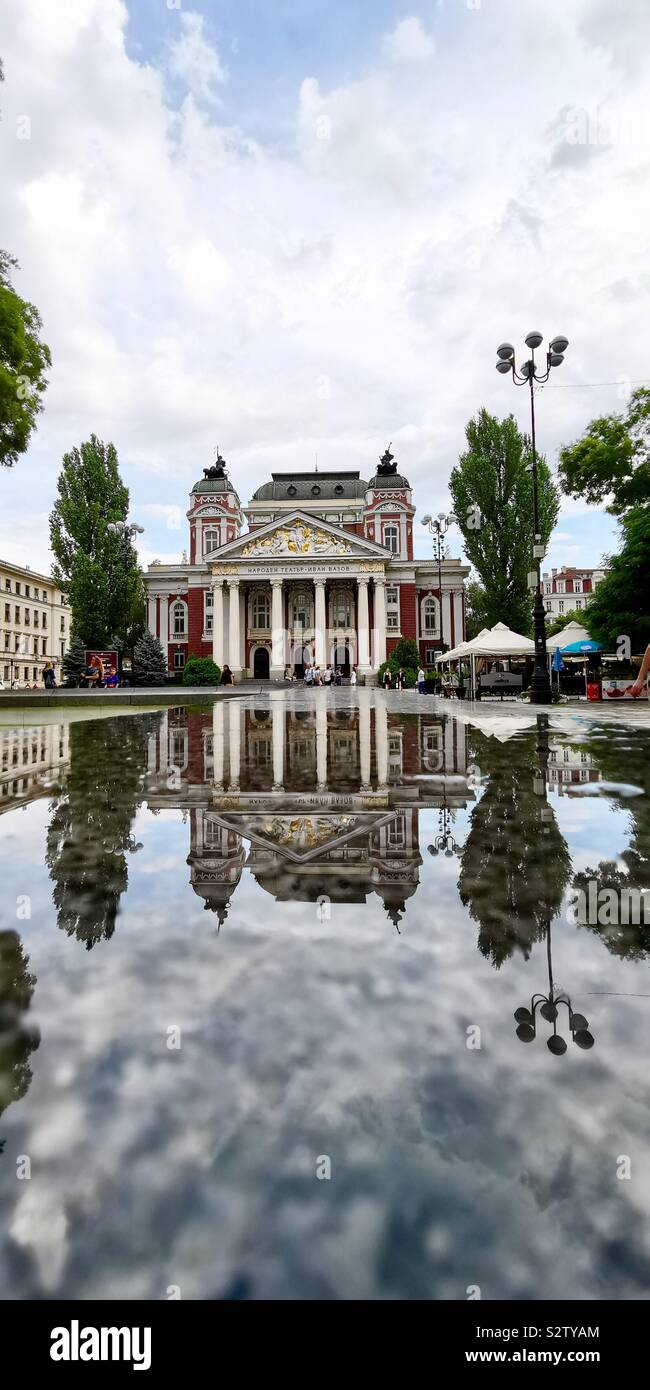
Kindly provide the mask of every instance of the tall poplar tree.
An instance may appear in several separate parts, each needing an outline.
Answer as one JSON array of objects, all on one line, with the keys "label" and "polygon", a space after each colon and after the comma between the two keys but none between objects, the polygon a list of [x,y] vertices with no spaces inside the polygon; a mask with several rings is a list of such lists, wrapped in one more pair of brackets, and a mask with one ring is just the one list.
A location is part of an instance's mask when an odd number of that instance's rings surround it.
[{"label": "tall poplar tree", "polygon": [[[533,566],[533,497],[530,438],[520,431],[512,414],[502,421],[483,408],[466,426],[467,448],[450,474],[450,490],[467,557],[480,579],[484,593],[481,616],[490,627],[500,620],[516,632],[528,634],[532,626],[532,597],[528,591],[527,578]],[[559,494],[545,460],[538,455],[538,485],[540,534],[544,543],[548,541],[559,513]]]},{"label": "tall poplar tree", "polygon": [[57,486],[57,498],[50,516],[51,543],[55,558],[53,577],[68,595],[72,613],[72,633],[91,647],[104,648],[116,637],[131,646],[142,630],[144,623],[144,590],[137,554],[130,538],[108,530],[112,523],[126,522],[129,505],[129,493],[120,476],[116,450],[112,443],[105,444],[94,435],[65,455]]}]

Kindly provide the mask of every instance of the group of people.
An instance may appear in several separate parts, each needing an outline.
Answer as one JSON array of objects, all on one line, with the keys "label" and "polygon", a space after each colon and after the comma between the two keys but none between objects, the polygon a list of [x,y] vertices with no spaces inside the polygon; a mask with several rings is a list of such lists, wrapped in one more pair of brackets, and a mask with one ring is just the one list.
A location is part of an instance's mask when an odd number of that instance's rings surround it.
[{"label": "group of people", "polygon": [[[396,690],[400,691],[407,688],[407,684],[406,675],[404,669],[400,667],[398,671],[394,674],[387,666],[382,681],[382,685],[385,690]],[[424,669],[420,667],[417,672],[416,685],[419,693],[426,693],[426,677]]]},{"label": "group of people", "polygon": [[[303,683],[306,687],[319,686],[330,687],[343,685],[343,673],[342,668],[338,666],[334,668],[329,664],[324,668],[307,664],[304,668],[303,675]],[[356,670],[351,667],[349,681],[350,686],[356,686],[357,682]],[[296,680],[295,673],[288,667],[284,677],[292,681]]]}]

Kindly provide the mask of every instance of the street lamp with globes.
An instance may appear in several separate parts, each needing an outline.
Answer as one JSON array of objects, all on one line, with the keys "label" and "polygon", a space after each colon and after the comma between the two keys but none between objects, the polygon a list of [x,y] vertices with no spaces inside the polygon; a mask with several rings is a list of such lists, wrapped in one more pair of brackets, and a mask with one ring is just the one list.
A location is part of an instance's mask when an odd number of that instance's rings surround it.
[{"label": "street lamp with globes", "polygon": [[538,479],[535,430],[534,383],[544,384],[548,379],[552,369],[562,364],[568,344],[566,336],[558,335],[550,341],[546,354],[546,371],[539,371],[535,359],[535,352],[543,342],[543,335],[536,330],[527,335],[525,342],[531,353],[531,357],[522,363],[518,373],[515,364],[515,349],[510,343],[502,343],[497,349],[496,370],[502,374],[511,373],[514,384],[530,386],[532,460],[531,467],[533,486],[534,530],[533,553],[534,569],[529,576],[529,586],[535,590],[534,616],[535,662],[531,686],[531,703],[546,704],[551,702],[551,685],[547,658],[545,617],[540,578],[540,563],[546,553],[539,529]]},{"label": "street lamp with globes", "polygon": [[442,512],[434,518],[428,513],[421,518],[422,525],[428,527],[433,539],[433,555],[438,567],[440,628],[440,636],[441,650],[444,649],[442,615],[442,561],[444,557],[444,538],[449,528],[456,520],[455,515]]}]

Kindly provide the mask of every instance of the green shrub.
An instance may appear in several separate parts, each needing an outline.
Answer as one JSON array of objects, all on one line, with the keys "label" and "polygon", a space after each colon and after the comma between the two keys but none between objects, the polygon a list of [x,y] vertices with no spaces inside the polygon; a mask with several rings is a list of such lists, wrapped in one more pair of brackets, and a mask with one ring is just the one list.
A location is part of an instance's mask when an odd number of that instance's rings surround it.
[{"label": "green shrub", "polygon": [[417,672],[422,660],[417,642],[410,638],[401,638],[394,649],[390,654],[389,660],[392,667],[397,670],[401,667],[405,669],[412,668]]},{"label": "green shrub", "polygon": [[186,686],[218,686],[221,676],[221,670],[211,658],[192,656],[186,663],[183,671],[182,684]]}]

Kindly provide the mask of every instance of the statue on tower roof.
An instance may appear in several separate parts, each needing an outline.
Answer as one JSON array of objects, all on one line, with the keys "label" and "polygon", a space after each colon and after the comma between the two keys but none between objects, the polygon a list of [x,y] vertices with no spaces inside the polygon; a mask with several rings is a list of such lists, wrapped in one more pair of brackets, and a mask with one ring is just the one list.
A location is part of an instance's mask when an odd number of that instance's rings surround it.
[{"label": "statue on tower roof", "polygon": [[220,454],[219,447],[217,444],[216,459],[213,465],[203,470],[205,478],[211,480],[222,478],[226,476],[226,462]]},{"label": "statue on tower roof", "polygon": [[390,442],[387,448],[381,457],[377,473],[381,475],[387,475],[395,473],[397,466],[395,458],[391,451]]}]

